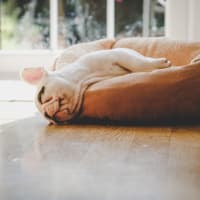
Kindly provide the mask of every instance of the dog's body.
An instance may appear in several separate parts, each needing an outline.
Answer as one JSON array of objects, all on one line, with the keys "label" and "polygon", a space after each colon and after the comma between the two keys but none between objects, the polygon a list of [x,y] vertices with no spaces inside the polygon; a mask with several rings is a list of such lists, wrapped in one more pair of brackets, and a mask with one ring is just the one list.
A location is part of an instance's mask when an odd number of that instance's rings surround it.
[{"label": "dog's body", "polygon": [[42,68],[32,68],[24,69],[21,75],[24,80],[30,83],[37,85],[38,89],[35,100],[37,106],[41,113],[53,123],[65,122],[74,118],[80,111],[81,106],[85,90],[92,84],[102,80],[126,74],[132,72],[150,72],[156,69],[165,68],[170,66],[170,62],[165,58],[154,58],[146,57],[133,50],[122,48],[116,48],[116,49],[96,51],[83,56],[71,64],[65,66],[61,69],[54,72],[48,72]]}]

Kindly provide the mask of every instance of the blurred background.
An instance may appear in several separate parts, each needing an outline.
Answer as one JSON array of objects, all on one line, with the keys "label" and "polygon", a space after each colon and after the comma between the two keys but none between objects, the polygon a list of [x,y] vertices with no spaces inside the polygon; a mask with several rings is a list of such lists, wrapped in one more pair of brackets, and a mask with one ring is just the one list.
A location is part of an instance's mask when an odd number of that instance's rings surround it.
[{"label": "blurred background", "polygon": [[[61,49],[80,42],[89,41],[106,37],[108,34],[108,20],[110,20],[113,25],[113,36],[119,38],[133,36],[164,36],[165,32],[165,0],[116,0],[110,4],[107,0],[55,0],[56,4],[50,0],[0,0],[0,49],[4,50],[33,49],[47,49],[51,48],[51,36],[56,37],[56,48]],[[55,27],[57,30],[54,36],[51,35],[51,14],[58,15],[53,18],[57,20]],[[108,6],[113,4],[114,4],[112,9],[108,10]],[[113,19],[109,19],[108,15],[113,16]],[[56,9],[50,7],[56,5]],[[108,13],[113,11],[114,8],[113,15]]]}]

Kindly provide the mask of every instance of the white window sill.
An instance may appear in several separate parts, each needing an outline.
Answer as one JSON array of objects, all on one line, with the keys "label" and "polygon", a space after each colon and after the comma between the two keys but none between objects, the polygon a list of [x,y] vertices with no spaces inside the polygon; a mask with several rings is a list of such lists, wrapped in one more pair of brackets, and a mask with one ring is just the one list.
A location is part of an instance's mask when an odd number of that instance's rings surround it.
[{"label": "white window sill", "polygon": [[10,72],[15,73],[19,71],[21,69],[25,67],[32,67],[41,66],[48,67],[52,65],[53,65],[54,62],[56,57],[63,51],[61,50],[57,50],[55,51],[49,50],[6,50],[1,50],[0,53],[0,72]]}]

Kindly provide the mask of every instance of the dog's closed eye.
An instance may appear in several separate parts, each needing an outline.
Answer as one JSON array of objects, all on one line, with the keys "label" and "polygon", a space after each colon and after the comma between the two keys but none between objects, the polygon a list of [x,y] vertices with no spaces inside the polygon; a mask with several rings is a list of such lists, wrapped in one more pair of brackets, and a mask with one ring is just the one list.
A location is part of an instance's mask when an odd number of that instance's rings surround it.
[{"label": "dog's closed eye", "polygon": [[38,101],[42,104],[43,103],[42,100],[42,95],[43,95],[45,91],[45,87],[43,86],[38,94]]}]

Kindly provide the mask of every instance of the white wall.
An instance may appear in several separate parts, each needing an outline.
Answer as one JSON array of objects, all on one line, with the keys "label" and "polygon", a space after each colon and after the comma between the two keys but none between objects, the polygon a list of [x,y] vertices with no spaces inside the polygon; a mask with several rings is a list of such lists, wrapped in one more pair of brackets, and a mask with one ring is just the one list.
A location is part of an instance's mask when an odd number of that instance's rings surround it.
[{"label": "white wall", "polygon": [[169,37],[176,39],[188,40],[193,41],[200,41],[200,0],[167,0],[166,13],[166,36]]}]

